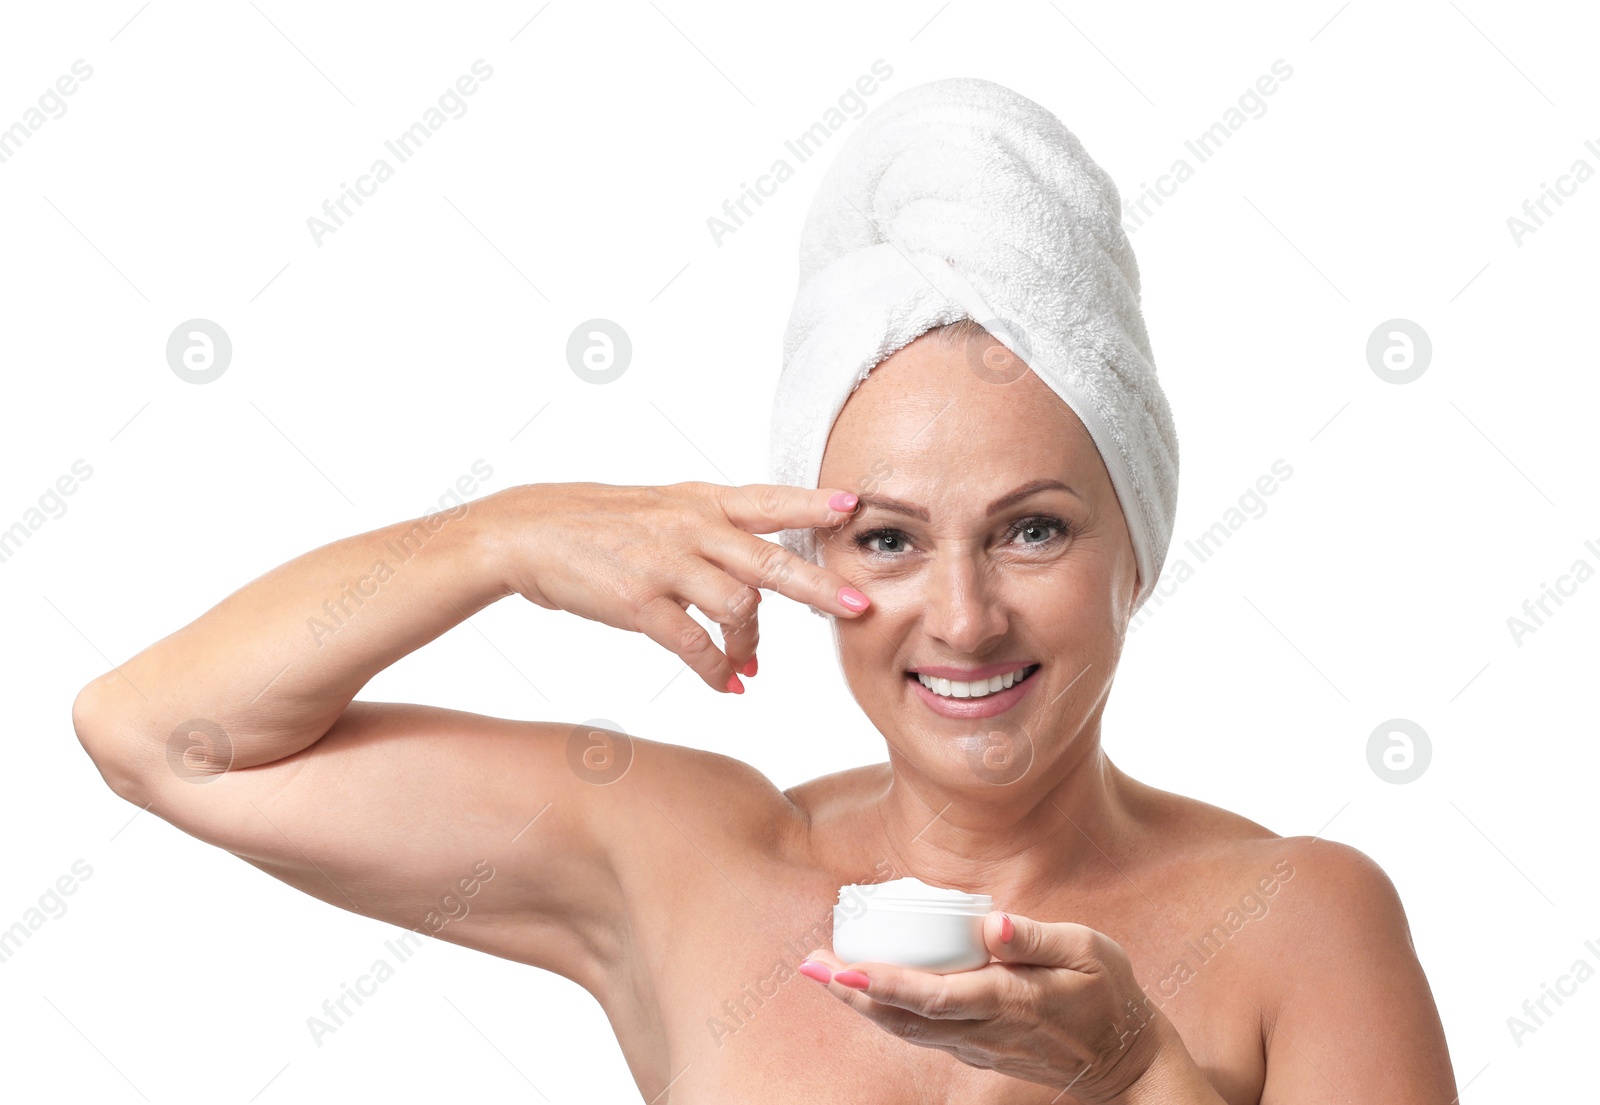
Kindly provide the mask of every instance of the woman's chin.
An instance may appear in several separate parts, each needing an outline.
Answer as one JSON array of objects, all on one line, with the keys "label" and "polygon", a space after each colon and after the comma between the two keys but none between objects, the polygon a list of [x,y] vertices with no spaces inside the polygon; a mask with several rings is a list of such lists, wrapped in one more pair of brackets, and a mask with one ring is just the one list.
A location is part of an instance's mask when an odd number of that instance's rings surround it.
[{"label": "woman's chin", "polygon": [[898,736],[891,744],[900,764],[950,789],[986,790],[1011,787],[1025,780],[1034,768],[1035,744],[1028,727],[1006,715],[963,722],[945,718],[924,719],[894,727]]}]

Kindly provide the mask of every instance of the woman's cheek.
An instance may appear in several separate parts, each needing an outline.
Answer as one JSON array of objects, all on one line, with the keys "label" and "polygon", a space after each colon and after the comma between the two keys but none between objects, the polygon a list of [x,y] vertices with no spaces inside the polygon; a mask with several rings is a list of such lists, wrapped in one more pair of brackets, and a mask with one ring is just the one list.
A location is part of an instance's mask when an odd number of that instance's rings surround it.
[{"label": "woman's cheek", "polygon": [[927,579],[905,568],[881,567],[857,563],[851,567],[840,571],[859,590],[868,595],[875,609],[881,613],[898,612],[924,604],[927,599]]}]

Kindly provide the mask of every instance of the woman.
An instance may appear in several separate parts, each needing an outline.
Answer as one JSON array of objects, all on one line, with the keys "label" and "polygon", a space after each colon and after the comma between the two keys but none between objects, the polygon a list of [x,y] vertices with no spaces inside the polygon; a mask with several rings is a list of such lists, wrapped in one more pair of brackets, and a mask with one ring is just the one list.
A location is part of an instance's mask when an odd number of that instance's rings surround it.
[{"label": "woman", "polygon": [[[272,570],[80,692],[72,716],[84,745],[115,792],[311,895],[356,912],[565,975],[602,1003],[645,1101],[1112,1103],[1451,1101],[1456,1092],[1439,1019],[1393,886],[1372,860],[1343,844],[1280,836],[1235,814],[1141,784],[1116,768],[1101,747],[1100,724],[1130,616],[1154,582],[1151,501],[1118,493],[1127,468],[1058,391],[1048,350],[1028,362],[969,318],[935,323],[878,360],[825,420],[816,484],[520,485],[454,511],[336,541]],[[352,700],[373,674],[507,595],[650,636],[718,690],[737,694],[756,672],[757,607],[765,588],[828,615],[851,692],[887,742],[888,760],[779,791],[756,770],[730,757],[568,725],[505,720],[416,705]],[[992,895],[998,907],[983,923],[990,965],[946,976],[835,957],[829,915],[840,886],[906,877]],[[379,581],[329,634],[309,624],[354,579]],[[685,612],[691,603],[722,625],[723,648]]]}]

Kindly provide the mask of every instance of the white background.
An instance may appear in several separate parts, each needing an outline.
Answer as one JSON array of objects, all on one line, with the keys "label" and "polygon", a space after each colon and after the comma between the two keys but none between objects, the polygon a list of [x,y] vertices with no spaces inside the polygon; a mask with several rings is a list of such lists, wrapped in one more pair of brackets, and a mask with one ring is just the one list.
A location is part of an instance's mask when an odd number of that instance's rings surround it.
[{"label": "white background", "polygon": [[[0,568],[7,679],[0,929],[18,920],[77,859],[94,872],[0,969],[5,1091],[108,1102],[638,1098],[599,1005],[566,979],[433,940],[319,1048],[305,1023],[401,931],[309,899],[113,796],[73,736],[68,710],[76,690],[270,568],[324,542],[421,514],[480,457],[494,469],[482,493],[525,482],[765,482],[768,422],[804,212],[851,121],[720,247],[705,223],[882,57],[895,71],[869,105],[926,80],[972,74],[1006,83],[1062,117],[1130,201],[1182,156],[1196,172],[1133,236],[1153,346],[1182,442],[1182,486],[1171,565],[1280,457],[1294,472],[1219,552],[1161,602],[1130,640],[1104,725],[1108,753],[1136,778],[1239,812],[1284,835],[1324,833],[1376,858],[1398,886],[1448,1033],[1464,1102],[1551,1099],[1592,1085],[1577,1048],[1600,1028],[1600,981],[1587,982],[1519,1045],[1506,1021],[1581,958],[1600,966],[1600,898],[1593,889],[1598,581],[1587,581],[1519,645],[1506,620],[1581,559],[1600,568],[1593,448],[1598,180],[1590,180],[1519,244],[1506,221],[1581,158],[1600,169],[1594,14],[1575,4],[1090,5],[1054,2],[750,5],[518,3],[459,6],[127,3],[7,6],[0,20],[0,127],[12,125],[81,57],[94,75],[0,167],[1,529],[17,521],[80,458],[94,473]],[[546,720],[610,719],[629,732],[742,756],[781,786],[885,757],[839,675],[825,621],[770,596],[762,609],[761,672],[744,696],[717,696],[652,641],[515,600],[499,603],[377,677],[361,695]],[[481,57],[494,68],[475,96],[337,232],[315,243],[306,222]],[[178,379],[163,355],[169,333],[190,318],[214,319],[232,336],[231,367],[204,387]],[[596,316],[628,330],[635,359],[619,381],[595,387],[566,366],[567,335]],[[1415,383],[1380,380],[1365,356],[1369,334],[1395,317],[1426,329],[1434,359]],[[1432,761],[1416,782],[1388,783],[1368,765],[1368,736],[1397,716],[1427,731]],[[1281,58],[1294,73],[1207,163],[1185,149]]]}]

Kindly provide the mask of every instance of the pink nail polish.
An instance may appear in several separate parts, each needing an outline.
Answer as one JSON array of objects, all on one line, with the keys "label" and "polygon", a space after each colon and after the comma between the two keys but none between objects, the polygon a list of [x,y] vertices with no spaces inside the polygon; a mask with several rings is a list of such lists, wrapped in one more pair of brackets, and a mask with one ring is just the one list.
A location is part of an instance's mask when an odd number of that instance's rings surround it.
[{"label": "pink nail polish", "polygon": [[867,976],[862,972],[854,970],[846,970],[833,975],[834,980],[852,988],[863,991],[867,990],[869,981]]},{"label": "pink nail polish", "polygon": [[729,692],[739,694],[744,693],[744,687],[737,674],[731,674],[726,688]]},{"label": "pink nail polish", "polygon": [[798,970],[808,977],[825,984],[831,980],[832,976],[831,972],[825,965],[806,958],[800,965]]},{"label": "pink nail polish", "polygon": [[757,657],[752,655],[750,661],[740,670],[742,674],[748,677],[752,677],[757,674],[758,666]]},{"label": "pink nail polish", "polygon": [[854,610],[860,611],[866,609],[870,601],[864,594],[851,587],[842,587],[838,593],[838,598],[841,603]]},{"label": "pink nail polish", "polygon": [[1001,934],[1000,932],[1002,942],[1010,942],[1014,934],[1014,924],[1007,914],[1002,913]]},{"label": "pink nail polish", "polygon": [[846,512],[852,511],[859,501],[856,495],[846,492],[838,492],[831,497],[828,504],[830,508],[837,511]]}]

